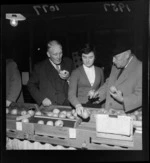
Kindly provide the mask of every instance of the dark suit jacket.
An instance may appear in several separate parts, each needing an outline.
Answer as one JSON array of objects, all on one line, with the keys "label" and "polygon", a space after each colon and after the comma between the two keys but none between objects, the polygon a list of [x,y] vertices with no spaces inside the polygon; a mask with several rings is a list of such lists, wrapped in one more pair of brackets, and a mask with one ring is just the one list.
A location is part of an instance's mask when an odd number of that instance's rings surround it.
[{"label": "dark suit jacket", "polygon": [[[109,77],[104,85],[99,89],[100,95],[100,99],[102,100],[106,98],[105,108],[108,109],[112,108],[115,109],[125,109],[125,111],[130,111],[134,109],[142,107],[142,62],[140,61],[134,56],[130,63],[129,64],[125,69],[117,80],[117,78],[119,71],[115,66],[113,66]],[[112,97],[109,92],[109,89],[112,85],[116,87],[119,90],[123,92],[124,102],[124,106],[112,98]]]},{"label": "dark suit jacket", "polygon": [[[47,59],[35,65],[33,72],[32,72],[29,80],[27,86],[28,84],[28,87],[29,91],[36,102],[40,105],[42,101],[46,98],[49,98],[52,102],[52,104],[62,105],[68,103],[64,103],[68,100],[67,99],[68,85],[67,81],[60,78],[57,71],[50,62],[48,58]],[[64,69],[70,72],[68,73],[71,73],[72,69],[72,63],[71,59],[67,58],[63,58],[62,61],[61,65],[61,69],[64,70]]]},{"label": "dark suit jacket", "polygon": [[79,67],[72,72],[70,79],[68,95],[68,98],[70,102],[73,106],[76,106],[78,104],[84,104],[88,102],[88,97],[87,95],[90,90],[93,89],[97,90],[101,85],[103,85],[104,80],[104,76],[103,71],[101,68],[95,66],[95,81],[93,86],[91,86],[87,76],[84,70],[83,65]]},{"label": "dark suit jacket", "polygon": [[6,99],[13,102],[24,102],[22,91],[22,85],[21,76],[16,63],[11,59],[7,59],[6,62]]}]

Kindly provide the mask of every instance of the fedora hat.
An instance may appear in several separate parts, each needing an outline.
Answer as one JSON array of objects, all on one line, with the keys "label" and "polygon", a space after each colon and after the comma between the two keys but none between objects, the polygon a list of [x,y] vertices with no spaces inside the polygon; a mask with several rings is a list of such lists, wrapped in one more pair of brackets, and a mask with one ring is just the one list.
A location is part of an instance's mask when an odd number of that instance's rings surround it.
[{"label": "fedora hat", "polygon": [[116,42],[113,50],[112,53],[113,56],[117,55],[128,50],[131,50],[132,48],[132,46],[130,42],[131,41],[125,40],[121,39],[123,40],[120,39],[120,40]]}]

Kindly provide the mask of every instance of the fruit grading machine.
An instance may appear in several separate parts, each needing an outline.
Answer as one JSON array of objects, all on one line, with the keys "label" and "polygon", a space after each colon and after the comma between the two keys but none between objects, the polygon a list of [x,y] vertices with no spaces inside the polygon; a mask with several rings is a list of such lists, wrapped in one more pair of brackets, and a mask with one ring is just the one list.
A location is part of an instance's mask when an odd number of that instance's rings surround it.
[{"label": "fruit grading machine", "polygon": [[[136,115],[134,116],[142,115],[141,110],[135,113],[127,115],[122,112],[115,112],[113,109],[108,112],[104,109],[89,108],[85,108],[89,116],[86,117],[78,116],[74,109],[69,106],[64,106],[52,105],[48,107],[40,107],[35,104],[28,104],[24,103],[20,104],[13,103],[9,108],[6,108],[6,130],[7,138],[12,139],[18,140],[17,142],[27,141],[31,145],[30,141],[31,142],[45,144],[45,149],[47,144],[55,146],[61,146],[61,150],[65,147],[77,149],[88,149],[111,150],[120,149],[125,150],[129,149],[130,150],[142,150],[142,119],[140,118],[134,119],[136,118],[130,115]],[[127,127],[121,127],[118,129],[117,125],[122,125]],[[34,149],[30,146],[30,148]]]}]

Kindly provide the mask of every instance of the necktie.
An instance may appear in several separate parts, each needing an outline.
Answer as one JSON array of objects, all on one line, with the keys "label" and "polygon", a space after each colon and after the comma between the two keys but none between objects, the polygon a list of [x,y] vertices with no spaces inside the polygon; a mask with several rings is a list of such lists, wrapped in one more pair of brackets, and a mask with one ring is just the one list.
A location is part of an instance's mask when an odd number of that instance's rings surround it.
[{"label": "necktie", "polygon": [[56,65],[56,69],[59,73],[60,70],[59,65]]},{"label": "necktie", "polygon": [[122,73],[124,69],[123,67],[121,70],[120,68],[120,72],[118,73],[117,80],[119,77]]}]

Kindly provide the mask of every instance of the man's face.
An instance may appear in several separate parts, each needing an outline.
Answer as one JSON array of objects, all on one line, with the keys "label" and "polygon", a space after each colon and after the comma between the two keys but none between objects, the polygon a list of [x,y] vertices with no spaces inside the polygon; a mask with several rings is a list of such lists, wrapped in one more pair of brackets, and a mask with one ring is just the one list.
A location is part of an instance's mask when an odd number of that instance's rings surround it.
[{"label": "man's face", "polygon": [[89,52],[91,53],[85,54],[83,52],[82,56],[82,60],[84,65],[88,67],[91,67],[93,65],[95,57],[94,52]]},{"label": "man's face", "polygon": [[124,68],[128,62],[130,52],[132,51],[128,50],[124,52],[118,54],[113,57],[113,62],[116,66],[118,68]]},{"label": "man's face", "polygon": [[57,65],[61,63],[62,59],[62,55],[63,55],[62,51],[62,47],[59,45],[53,45],[52,47],[48,49],[47,54],[49,58],[50,58],[53,63]]}]

